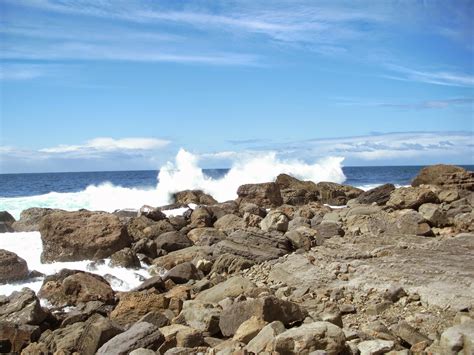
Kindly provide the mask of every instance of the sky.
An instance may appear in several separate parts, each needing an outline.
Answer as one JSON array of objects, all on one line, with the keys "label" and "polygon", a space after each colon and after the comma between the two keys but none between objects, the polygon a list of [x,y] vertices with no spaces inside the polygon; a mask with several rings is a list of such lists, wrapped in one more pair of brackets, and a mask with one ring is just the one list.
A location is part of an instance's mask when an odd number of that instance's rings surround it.
[{"label": "sky", "polygon": [[262,152],[275,152],[283,159],[313,162],[328,156],[345,157],[344,165],[419,165],[439,163],[474,164],[474,1],[358,0],[353,1],[257,0],[228,1],[28,0],[1,0],[0,8],[0,173],[29,172],[157,169],[183,148],[195,154],[204,168],[229,167],[236,159]]}]

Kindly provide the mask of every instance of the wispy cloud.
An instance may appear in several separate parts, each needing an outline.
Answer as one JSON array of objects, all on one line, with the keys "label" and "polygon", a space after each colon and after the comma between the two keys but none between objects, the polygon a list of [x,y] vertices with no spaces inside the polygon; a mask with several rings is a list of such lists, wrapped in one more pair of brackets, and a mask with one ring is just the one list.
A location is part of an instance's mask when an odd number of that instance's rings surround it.
[{"label": "wispy cloud", "polygon": [[438,70],[434,71],[416,70],[397,65],[388,64],[387,68],[396,74],[390,75],[383,75],[388,79],[417,82],[431,84],[448,86],[469,87],[474,87],[474,75],[463,73]]},{"label": "wispy cloud", "polygon": [[451,107],[474,105],[474,98],[457,98],[437,99],[412,102],[391,102],[380,100],[382,101],[365,101],[360,99],[348,98],[338,98],[336,100],[339,105],[348,106],[355,106],[378,107],[392,108],[406,110],[442,109],[445,109]]},{"label": "wispy cloud", "polygon": [[60,145],[58,146],[40,149],[39,152],[46,153],[51,153],[55,154],[60,153],[79,153],[84,154],[105,152],[128,151],[142,151],[162,148],[172,143],[168,140],[152,138],[128,138],[116,139],[108,137],[101,137],[92,139],[81,145]]},{"label": "wispy cloud", "polygon": [[0,80],[28,80],[38,78],[43,76],[48,72],[47,67],[41,65],[27,64],[5,63],[0,63]]}]

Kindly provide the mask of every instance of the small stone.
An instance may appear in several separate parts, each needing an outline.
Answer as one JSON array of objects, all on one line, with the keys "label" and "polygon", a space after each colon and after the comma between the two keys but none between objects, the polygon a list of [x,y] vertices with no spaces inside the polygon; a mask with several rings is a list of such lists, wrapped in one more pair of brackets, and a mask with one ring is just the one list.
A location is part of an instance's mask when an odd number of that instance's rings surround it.
[{"label": "small stone", "polygon": [[358,348],[360,352],[360,355],[376,355],[383,354],[393,349],[395,345],[393,341],[384,340],[380,340],[378,339],[376,340],[364,341],[358,344]]}]

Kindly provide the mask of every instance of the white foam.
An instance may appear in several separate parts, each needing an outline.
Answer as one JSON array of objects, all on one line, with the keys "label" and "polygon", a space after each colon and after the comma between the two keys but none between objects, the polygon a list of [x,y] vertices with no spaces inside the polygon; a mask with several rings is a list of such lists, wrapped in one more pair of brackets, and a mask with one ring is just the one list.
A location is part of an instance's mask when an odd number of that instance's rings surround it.
[{"label": "white foam", "polygon": [[315,182],[328,181],[342,183],[345,179],[341,165],[344,158],[336,157],[330,157],[311,164],[296,160],[280,160],[275,153],[264,153],[255,155],[250,158],[237,159],[227,174],[223,178],[214,179],[207,176],[199,166],[199,158],[181,148],[174,161],[166,163],[160,170],[157,187],[149,189],[127,188],[106,183],[97,186],[93,185],[80,192],[66,193],[51,192],[47,194],[34,196],[9,198],[0,198],[0,209],[9,211],[18,220],[21,210],[32,207],[41,207],[58,208],[68,210],[77,210],[82,208],[112,212],[117,209],[133,208],[138,209],[144,205],[157,206],[169,204],[172,193],[188,189],[200,189],[212,195],[216,200],[221,201],[235,199],[237,189],[241,184],[274,181],[278,174],[286,173],[303,180],[311,180]]},{"label": "white foam", "polygon": [[[30,270],[36,270],[46,275],[54,274],[64,268],[91,272],[102,276],[110,274],[123,282],[116,281],[111,283],[112,288],[117,291],[126,291],[137,286],[141,283],[139,275],[149,278],[148,272],[144,268],[137,270],[114,267],[109,267],[108,264],[109,259],[105,259],[105,263],[101,265],[97,265],[97,270],[91,271],[86,268],[90,261],[67,262],[58,262],[50,264],[43,264],[40,259],[42,248],[41,236],[39,232],[25,232],[21,233],[0,233],[0,249],[5,249],[15,253],[26,261]],[[40,288],[44,278],[38,278],[24,282],[18,282],[6,284],[0,284],[0,295],[9,295],[11,292],[20,290],[24,287],[28,287],[37,292]]]}]

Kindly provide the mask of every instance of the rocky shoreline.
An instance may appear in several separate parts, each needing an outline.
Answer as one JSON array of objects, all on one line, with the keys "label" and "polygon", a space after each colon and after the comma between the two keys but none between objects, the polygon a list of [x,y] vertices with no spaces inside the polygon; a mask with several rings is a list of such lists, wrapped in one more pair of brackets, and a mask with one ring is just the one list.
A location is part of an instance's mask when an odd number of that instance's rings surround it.
[{"label": "rocky shoreline", "polygon": [[[18,222],[6,212],[0,212],[0,232],[40,231],[43,245],[42,262],[92,260],[90,272],[65,269],[54,275],[46,276],[38,294],[28,289],[0,297],[0,353],[43,354],[382,354],[474,354],[474,173],[455,166],[437,165],[422,169],[410,187],[397,188],[389,183],[368,191],[334,183],[302,181],[281,173],[274,182],[239,186],[237,200],[220,203],[202,191],[184,191],[174,194],[175,204],[154,208],[145,206],[138,211],[122,210],[113,213],[82,211],[71,212],[40,208],[24,210]],[[134,269],[146,264],[150,275],[139,287],[127,292],[114,292],[108,280],[93,273],[94,263],[100,263],[110,257],[110,265]],[[39,275],[27,267],[27,262],[10,251],[0,250],[0,284]],[[173,216],[169,212],[177,209],[185,213]],[[47,307],[40,305],[40,299],[47,301]]]}]

